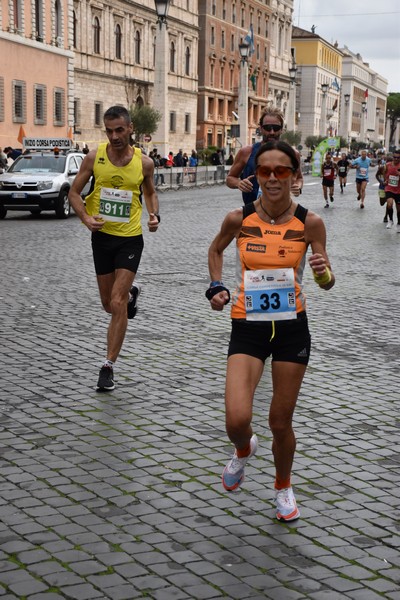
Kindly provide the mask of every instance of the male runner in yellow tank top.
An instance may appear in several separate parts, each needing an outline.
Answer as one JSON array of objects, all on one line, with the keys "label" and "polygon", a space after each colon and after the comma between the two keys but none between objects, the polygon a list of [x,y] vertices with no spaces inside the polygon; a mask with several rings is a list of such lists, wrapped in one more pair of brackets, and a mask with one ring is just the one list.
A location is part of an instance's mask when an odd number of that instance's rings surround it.
[{"label": "male runner in yellow tank top", "polygon": [[[130,142],[133,130],[129,112],[122,106],[113,106],[106,111],[103,117],[108,143],[99,144],[97,150],[90,151],[86,156],[69,193],[69,200],[77,215],[92,233],[92,249],[100,296],[104,310],[111,315],[107,338],[107,357],[100,371],[97,387],[98,391],[109,391],[115,388],[113,367],[121,349],[127,328],[127,319],[135,316],[137,308],[137,298],[140,292],[140,286],[134,280],[140,261],[143,248],[141,221],[142,207],[141,198],[142,190],[149,215],[148,226],[150,232],[157,231],[160,221],[158,200],[153,182],[154,164],[150,158],[142,154],[140,149],[131,146]],[[80,195],[84,187],[92,176],[91,192],[87,197],[85,206]]]}]

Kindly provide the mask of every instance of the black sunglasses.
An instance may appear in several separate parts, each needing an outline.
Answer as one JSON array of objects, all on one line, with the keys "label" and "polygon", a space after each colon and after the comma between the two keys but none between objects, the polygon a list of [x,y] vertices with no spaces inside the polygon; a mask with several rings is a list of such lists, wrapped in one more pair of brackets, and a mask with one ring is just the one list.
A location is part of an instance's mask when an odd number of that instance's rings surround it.
[{"label": "black sunglasses", "polygon": [[277,132],[282,129],[282,126],[277,124],[264,124],[266,125],[261,125],[261,128],[265,130],[266,131],[272,131]]}]

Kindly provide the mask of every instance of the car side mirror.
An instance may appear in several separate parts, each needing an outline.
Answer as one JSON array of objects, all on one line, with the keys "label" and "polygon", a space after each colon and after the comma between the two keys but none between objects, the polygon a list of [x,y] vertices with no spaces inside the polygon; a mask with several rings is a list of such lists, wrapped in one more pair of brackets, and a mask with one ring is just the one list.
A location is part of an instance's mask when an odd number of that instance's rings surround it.
[{"label": "car side mirror", "polygon": [[78,171],[79,170],[75,168],[68,170],[68,176],[77,175]]}]

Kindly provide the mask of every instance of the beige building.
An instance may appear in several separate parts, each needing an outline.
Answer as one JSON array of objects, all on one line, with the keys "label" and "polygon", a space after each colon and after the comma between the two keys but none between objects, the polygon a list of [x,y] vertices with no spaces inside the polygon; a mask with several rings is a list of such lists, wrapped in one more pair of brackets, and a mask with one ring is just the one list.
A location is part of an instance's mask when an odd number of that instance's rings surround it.
[{"label": "beige building", "polygon": [[3,59],[0,74],[0,146],[22,147],[18,139],[21,126],[27,136],[44,137],[66,137],[70,126],[73,122],[73,86],[74,82],[73,53],[70,49],[70,23],[71,15],[69,0],[0,0],[0,55]]},{"label": "beige building", "polygon": [[[110,106],[119,104],[129,107],[136,104],[154,106],[153,91],[157,22],[154,0],[126,1],[122,0],[102,1],[73,0],[73,46],[75,54],[75,81],[74,104],[75,140],[79,143],[86,142],[90,147],[104,140],[103,113]],[[164,107],[168,114],[170,147],[174,152],[181,148],[189,152],[195,147],[196,137],[198,34],[197,0],[173,0],[170,6],[167,21],[168,47],[168,97]],[[149,147],[156,147],[158,140],[153,138]]]},{"label": "beige building", "polygon": [[288,70],[291,59],[291,35],[293,4],[292,0],[279,1],[275,0],[199,0],[199,27],[200,31],[199,46],[199,79],[197,148],[203,148],[212,145],[222,148],[236,144],[229,134],[231,125],[237,123],[234,113],[238,111],[240,68],[239,44],[243,41],[252,26],[254,41],[254,53],[248,58],[248,108],[249,140],[255,140],[258,134],[257,129],[262,111],[268,105],[273,105],[286,111],[289,94],[289,83]]}]

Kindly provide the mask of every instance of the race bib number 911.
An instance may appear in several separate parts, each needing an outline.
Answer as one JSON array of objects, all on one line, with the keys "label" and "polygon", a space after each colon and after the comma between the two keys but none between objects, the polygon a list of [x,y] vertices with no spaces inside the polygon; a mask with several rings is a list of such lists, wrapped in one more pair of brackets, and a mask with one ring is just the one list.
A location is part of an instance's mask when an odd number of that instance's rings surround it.
[{"label": "race bib number 911", "polygon": [[130,219],[130,212],[132,201],[132,191],[109,188],[101,188],[100,197],[100,206],[99,213],[105,221],[128,223]]}]

